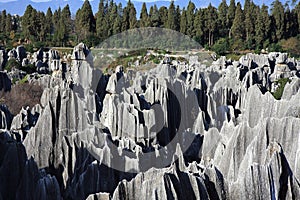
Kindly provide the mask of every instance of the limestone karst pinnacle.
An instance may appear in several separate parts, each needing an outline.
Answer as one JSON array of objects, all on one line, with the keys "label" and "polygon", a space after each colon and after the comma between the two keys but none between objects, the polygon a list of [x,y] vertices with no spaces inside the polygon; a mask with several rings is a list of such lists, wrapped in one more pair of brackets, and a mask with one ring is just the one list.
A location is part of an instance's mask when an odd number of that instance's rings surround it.
[{"label": "limestone karst pinnacle", "polygon": [[[85,44],[80,44],[73,49],[72,63],[66,64],[62,62],[55,51],[49,50],[50,59],[44,60],[43,52],[37,52],[36,61],[44,64],[38,67],[42,73],[28,78],[31,84],[37,84],[44,89],[39,104],[33,107],[25,107],[14,117],[7,106],[0,105],[0,199],[239,199],[300,199],[300,97],[299,62],[282,53],[273,53],[260,55],[247,54],[238,61],[230,61],[223,57],[208,66],[202,64],[194,58],[188,63],[183,64],[176,62],[158,64],[155,68],[145,71],[127,71],[120,67],[111,75],[104,74],[92,64],[92,58]],[[281,100],[276,100],[270,92],[280,78],[288,78],[292,81],[286,85]],[[0,89],[7,93],[14,88],[7,72],[0,72]],[[22,48],[16,48],[16,59],[23,58]],[[53,71],[52,75],[43,73],[48,71]],[[14,56],[14,52],[10,52],[8,57]]]}]

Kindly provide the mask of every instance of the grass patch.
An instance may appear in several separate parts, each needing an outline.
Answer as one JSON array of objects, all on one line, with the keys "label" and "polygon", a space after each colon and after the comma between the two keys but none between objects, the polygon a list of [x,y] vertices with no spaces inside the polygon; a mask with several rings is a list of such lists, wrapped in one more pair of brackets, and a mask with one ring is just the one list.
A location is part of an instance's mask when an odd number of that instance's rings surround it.
[{"label": "grass patch", "polygon": [[229,59],[234,60],[232,61],[237,61],[244,55],[240,54],[228,53],[230,54],[226,54],[226,58]]},{"label": "grass patch", "polygon": [[291,80],[287,78],[283,78],[278,80],[275,82],[279,85],[275,92],[272,93],[272,94],[276,100],[280,100],[282,96],[284,89],[285,85],[289,82],[290,84]]}]

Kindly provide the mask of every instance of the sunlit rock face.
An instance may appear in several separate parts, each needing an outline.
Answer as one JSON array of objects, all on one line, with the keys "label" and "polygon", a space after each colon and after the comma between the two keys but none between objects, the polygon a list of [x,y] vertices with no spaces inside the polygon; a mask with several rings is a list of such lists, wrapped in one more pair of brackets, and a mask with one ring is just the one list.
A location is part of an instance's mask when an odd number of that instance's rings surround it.
[{"label": "sunlit rock face", "polygon": [[[170,62],[162,62],[155,67],[146,71],[128,71],[120,66],[110,75],[102,73],[93,63],[93,58],[88,48],[82,43],[75,47],[69,64],[62,63],[56,51],[40,51],[35,54],[37,60],[48,65],[49,71],[56,71],[51,74],[33,75],[28,78],[29,84],[39,84],[44,90],[39,103],[33,107],[25,107],[14,117],[6,106],[0,105],[0,199],[241,199],[300,199],[300,86],[298,62],[281,53],[271,53],[267,55],[248,54],[237,61],[232,61],[222,57],[210,66],[203,65],[195,56],[190,59],[190,63]],[[280,78],[287,78],[291,80],[284,88],[281,100],[276,100],[270,92]],[[8,93],[11,89],[11,81],[5,72],[0,72],[0,89]],[[19,59],[25,57],[21,47],[9,53],[8,57]]]}]

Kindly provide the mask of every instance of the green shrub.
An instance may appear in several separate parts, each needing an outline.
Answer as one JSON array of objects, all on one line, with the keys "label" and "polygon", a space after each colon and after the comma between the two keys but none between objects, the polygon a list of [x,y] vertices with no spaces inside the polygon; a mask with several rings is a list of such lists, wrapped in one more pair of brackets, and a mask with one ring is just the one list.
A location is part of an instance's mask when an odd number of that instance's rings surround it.
[{"label": "green shrub", "polygon": [[19,80],[17,78],[13,78],[12,83],[13,84],[14,84]]},{"label": "green shrub", "polygon": [[213,45],[212,50],[215,51],[216,54],[219,55],[224,56],[229,49],[230,47],[228,40],[226,38],[222,38],[220,39]]},{"label": "green shrub", "polygon": [[275,99],[280,100],[282,96],[284,89],[285,85],[289,82],[290,82],[292,81],[287,78],[283,78],[276,81],[276,82],[278,85],[278,87],[275,92],[272,93]]},{"label": "green shrub", "polygon": [[279,52],[283,51],[282,46],[278,43],[273,43],[269,45],[268,50],[270,52]]},{"label": "green shrub", "polygon": [[13,59],[10,59],[6,64],[4,68],[5,70],[10,71],[14,68],[20,69],[18,68],[20,68],[20,64],[17,60]]},{"label": "green shrub", "polygon": [[24,78],[19,81],[19,84],[23,84],[27,82],[28,82],[28,77],[30,76],[26,75]]},{"label": "green shrub", "polygon": [[25,66],[20,68],[21,70],[27,72],[25,73],[30,74],[36,72],[36,68],[33,64],[29,64]]}]

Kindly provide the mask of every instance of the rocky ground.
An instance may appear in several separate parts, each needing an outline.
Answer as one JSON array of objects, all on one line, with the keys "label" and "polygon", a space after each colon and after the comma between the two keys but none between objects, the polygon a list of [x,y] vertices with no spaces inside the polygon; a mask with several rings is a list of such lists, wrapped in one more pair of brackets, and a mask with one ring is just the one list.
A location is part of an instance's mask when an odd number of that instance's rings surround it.
[{"label": "rocky ground", "polygon": [[[93,58],[84,44],[80,44],[74,48],[70,63],[63,63],[55,50],[49,50],[47,59],[43,60],[43,53],[36,53],[35,65],[39,74],[27,75],[28,84],[37,85],[43,91],[38,104],[22,108],[18,115],[10,112],[13,103],[8,107],[2,103],[0,107],[0,199],[167,199],[300,199],[300,63],[283,53],[272,53],[260,55],[250,54],[241,57],[240,61],[232,61],[222,57],[208,67],[193,57],[186,63],[164,61],[148,71],[124,71],[120,65],[112,75],[105,75],[93,65]],[[14,90],[11,74],[1,71],[0,76],[0,88],[2,97]],[[26,62],[27,57],[20,50],[7,55]],[[273,95],[282,85],[281,79],[288,80],[280,97],[275,99]]]}]

